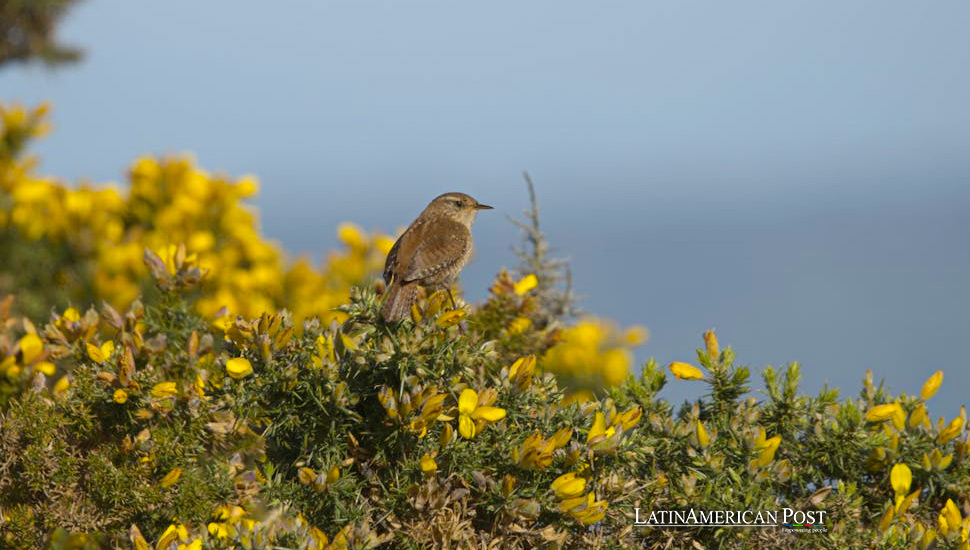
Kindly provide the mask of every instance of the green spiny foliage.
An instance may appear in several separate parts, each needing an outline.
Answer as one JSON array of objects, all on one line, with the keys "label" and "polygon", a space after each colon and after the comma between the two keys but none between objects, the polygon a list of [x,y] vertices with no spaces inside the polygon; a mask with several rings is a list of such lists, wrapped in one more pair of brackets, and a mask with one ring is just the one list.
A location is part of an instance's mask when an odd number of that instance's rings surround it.
[{"label": "green spiny foliage", "polygon": [[[313,319],[296,328],[286,312],[230,321],[201,319],[191,302],[202,273],[181,255],[170,270],[149,254],[147,259],[159,283],[158,295],[119,314],[108,305],[84,313],[55,314],[43,329],[5,317],[0,351],[21,369],[6,381],[0,419],[0,539],[10,548],[137,546],[146,539],[163,545],[227,548],[243,543],[258,548],[407,548],[492,546],[505,548],[566,547],[844,548],[918,546],[933,532],[939,548],[959,546],[962,526],[940,530],[937,518],[950,500],[963,519],[970,482],[966,436],[925,420],[925,397],[892,396],[868,377],[858,398],[842,399],[830,388],[814,396],[799,394],[799,365],[763,371],[766,400],[747,397],[749,370],[735,364],[731,348],[720,351],[713,333],[698,354],[704,380],[677,382],[708,385],[707,396],[676,410],[656,395],[667,382],[665,373],[650,360],[639,375],[589,401],[572,398],[529,356],[520,355],[505,328],[531,298],[497,288],[487,303],[476,310],[450,310],[440,293],[421,300],[412,319],[391,327],[377,320],[381,296],[372,288],[357,288],[343,310],[347,321],[323,326]],[[828,511],[827,534],[803,534],[751,528],[634,529],[635,508],[643,518],[652,510],[775,510],[784,507]],[[889,477],[894,465],[906,463],[912,471],[911,489],[918,494],[904,507]],[[540,356],[556,342],[555,329],[528,328],[529,351]],[[58,382],[47,382],[48,362],[56,366]],[[38,333],[42,350],[29,340]]]}]

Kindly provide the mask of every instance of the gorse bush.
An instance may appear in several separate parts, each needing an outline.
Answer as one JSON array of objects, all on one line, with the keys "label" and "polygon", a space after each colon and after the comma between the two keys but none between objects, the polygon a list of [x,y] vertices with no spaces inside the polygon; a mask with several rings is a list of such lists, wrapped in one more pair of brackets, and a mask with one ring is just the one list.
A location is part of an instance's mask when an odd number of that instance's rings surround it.
[{"label": "gorse bush", "polygon": [[[317,270],[304,263],[291,264],[260,237],[253,217],[239,201],[252,191],[251,180],[232,181],[204,174],[185,160],[136,162],[129,192],[66,185],[36,177],[23,146],[43,125],[42,112],[6,107],[0,149],[0,247],[8,260],[0,276],[8,297],[0,303],[0,547],[19,548],[475,548],[968,548],[970,473],[966,416],[932,421],[927,404],[944,377],[935,373],[916,396],[892,395],[867,372],[860,394],[846,399],[830,388],[812,396],[799,393],[799,365],[763,371],[764,400],[750,397],[750,372],[708,331],[694,361],[660,367],[651,360],[632,375],[630,350],[647,336],[642,328],[621,329],[596,318],[573,320],[569,291],[549,282],[563,279],[562,266],[548,259],[537,228],[528,224],[531,254],[515,274],[500,271],[483,304],[453,308],[442,292],[422,296],[405,322],[388,326],[378,319],[383,286],[374,279],[390,239],[342,226],[343,248]],[[729,527],[651,528],[633,525],[658,510],[779,510],[825,510],[824,533]],[[671,383],[699,385],[706,395],[676,409],[656,394]]]},{"label": "gorse bush", "polygon": [[[0,291],[18,291],[18,308],[32,317],[46,315],[52,304],[103,300],[121,310],[150,288],[142,257],[145,247],[170,257],[177,243],[184,243],[208,274],[194,307],[208,318],[224,307],[232,315],[257,316],[262,312],[287,307],[299,320],[313,315],[326,322],[341,316],[334,308],[346,302],[351,288],[379,269],[393,241],[385,235],[366,236],[352,224],[342,224],[338,233],[347,248],[331,254],[317,271],[305,258],[286,266],[280,248],[260,237],[254,215],[241,201],[257,192],[258,184],[252,176],[233,180],[204,172],[188,158],[137,159],[129,171],[129,186],[125,192],[111,187],[96,188],[83,184],[75,188],[33,174],[36,159],[22,156],[28,140],[47,131],[45,106],[31,111],[19,106],[0,108],[3,125],[0,147],[0,251],[6,260],[0,280]],[[41,264],[43,269],[22,269]]]}]

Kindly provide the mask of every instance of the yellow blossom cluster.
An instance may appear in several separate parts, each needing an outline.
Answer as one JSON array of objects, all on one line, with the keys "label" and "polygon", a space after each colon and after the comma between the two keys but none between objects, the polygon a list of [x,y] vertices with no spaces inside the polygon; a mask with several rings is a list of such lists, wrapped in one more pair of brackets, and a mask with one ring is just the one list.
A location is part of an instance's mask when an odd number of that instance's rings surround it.
[{"label": "yellow blossom cluster", "polygon": [[326,472],[319,472],[309,467],[301,467],[298,471],[298,479],[301,484],[311,486],[315,491],[320,492],[328,490],[336,484],[340,479],[340,470],[339,466],[335,465],[329,468]]},{"label": "yellow blossom cluster", "polygon": [[448,395],[440,392],[433,386],[424,387],[412,378],[412,385],[406,393],[401,396],[400,403],[394,391],[385,386],[378,392],[378,398],[387,413],[388,418],[405,426],[410,431],[417,434],[419,438],[425,437],[429,428],[437,421],[447,421],[454,418],[443,413],[445,400]]},{"label": "yellow blossom cluster", "polygon": [[587,444],[594,453],[614,453],[618,447],[624,433],[630,430],[639,423],[643,411],[638,407],[634,407],[622,413],[617,412],[615,405],[610,404],[606,412],[599,411],[594,414],[593,423],[587,435]]},{"label": "yellow blossom cluster", "polygon": [[543,438],[540,433],[535,433],[527,438],[521,445],[513,449],[512,459],[520,468],[541,470],[551,465],[555,451],[568,443],[572,437],[573,429],[568,427],[559,429],[548,439]]},{"label": "yellow blossom cluster", "polygon": [[[467,387],[462,388],[456,404],[446,411],[445,404],[448,394],[440,393],[435,387],[422,387],[416,379],[411,379],[405,383],[412,388],[398,398],[394,390],[385,386],[379,390],[378,399],[385,410],[389,419],[400,424],[419,438],[426,437],[429,428],[437,421],[446,422],[458,417],[458,432],[464,439],[472,439],[488,425],[503,419],[507,412],[502,408],[491,406],[497,397],[497,392],[492,388],[479,392]],[[446,424],[440,440],[442,448],[452,441],[454,432],[450,424]]]},{"label": "yellow blossom cluster", "polygon": [[[594,490],[597,456],[615,454],[623,437],[639,423],[643,413],[641,407],[635,406],[624,412],[618,412],[612,400],[607,399],[602,410],[594,411],[592,424],[587,433],[585,445],[577,445],[567,454],[567,463],[576,465],[576,470],[562,474],[552,482],[551,489],[559,502],[558,507],[559,511],[573,518],[582,525],[590,525],[604,519],[609,503],[603,499],[598,499]],[[540,468],[548,464],[546,456],[568,442],[572,434],[572,429],[560,429],[547,442],[537,434],[524,442],[521,450],[515,450],[513,458],[524,467]]]},{"label": "yellow blossom cluster", "polygon": [[765,429],[760,426],[753,441],[752,446],[757,455],[749,464],[749,468],[753,470],[767,466],[775,459],[775,455],[781,444],[782,438],[778,435],[768,438]]},{"label": "yellow blossom cluster", "polygon": [[6,353],[0,353],[0,375],[10,381],[17,380],[26,369],[48,376],[54,375],[56,368],[55,364],[46,360],[47,356],[41,338],[35,333],[31,332],[20,338],[15,347]]},{"label": "yellow blossom cluster", "polygon": [[550,350],[543,359],[541,365],[544,369],[557,375],[561,382],[575,389],[596,389],[619,385],[629,375],[633,361],[633,355],[631,349],[644,343],[647,337],[647,330],[641,326],[634,326],[622,331],[611,323],[596,318],[587,318],[562,331],[561,342]]},{"label": "yellow blossom cluster", "polygon": [[46,107],[28,111],[23,106],[0,107],[0,142],[9,144],[0,151],[0,229],[13,228],[27,241],[44,241],[48,246],[63,245],[78,270],[61,274],[62,284],[76,286],[75,300],[104,299],[121,310],[142,293],[147,272],[143,258],[146,248],[155,251],[168,266],[178,243],[182,243],[201,269],[208,272],[206,293],[196,303],[201,314],[211,317],[224,307],[230,314],[248,317],[286,307],[299,319],[316,315],[326,322],[341,315],[332,309],[348,300],[350,286],[363,281],[378,270],[394,241],[383,235],[368,235],[352,224],[341,224],[337,233],[345,249],[330,254],[318,270],[305,258],[288,265],[279,246],[261,236],[255,212],[244,202],[257,194],[258,184],[254,177],[230,178],[204,171],[188,156],[164,158],[142,157],[131,164],[126,188],[82,184],[75,186],[35,175],[33,159],[20,157],[23,142],[46,132]]},{"label": "yellow blossom cluster", "polygon": [[[935,424],[930,420],[925,402],[934,395],[942,384],[943,372],[937,371],[926,380],[921,390],[919,398],[908,403],[899,400],[872,406],[865,413],[864,419],[883,431],[886,437],[887,445],[874,450],[867,459],[867,468],[874,472],[887,468],[899,451],[900,441],[909,432],[924,432],[934,435],[937,446],[928,453],[923,453],[922,465],[926,471],[944,470],[951,464],[955,453],[963,457],[969,449],[967,442],[956,439],[963,433],[967,423],[967,414],[965,408],[961,407],[960,414],[949,421],[940,416]],[[953,450],[944,454],[944,450],[952,441]],[[867,373],[867,381],[871,377],[871,373]]]},{"label": "yellow blossom cluster", "polygon": [[331,541],[324,531],[312,525],[300,514],[292,516],[286,515],[274,518],[272,523],[255,518],[240,506],[227,504],[216,508],[213,517],[204,530],[191,529],[176,519],[161,535],[154,546],[150,544],[137,525],[132,525],[129,532],[129,538],[135,550],[199,550],[211,547],[235,547],[239,543],[244,548],[258,548],[269,547],[281,537],[287,534],[296,535],[306,541],[305,549],[312,550],[344,550],[348,548],[348,529],[339,530]]},{"label": "yellow blossom cluster", "polygon": [[608,505],[606,501],[597,499],[593,491],[585,492],[587,487],[587,479],[581,475],[573,472],[569,472],[556,478],[551,485],[551,489],[555,492],[556,497],[560,500],[559,510],[567,514],[583,525],[590,525],[602,520],[605,516]]},{"label": "yellow blossom cluster", "polygon": [[[889,481],[893,491],[893,500],[887,503],[879,524],[879,531],[886,537],[907,537],[918,542],[918,548],[929,548],[941,538],[961,550],[970,550],[970,517],[964,518],[952,499],[948,499],[938,514],[936,528],[928,527],[917,521],[911,511],[918,503],[923,487],[913,487],[913,468],[926,473],[941,472],[948,469],[954,461],[955,454],[961,460],[970,448],[966,438],[957,440],[967,425],[966,410],[961,406],[960,415],[948,422],[942,417],[933,425],[929,418],[925,404],[940,388],[944,375],[939,369],[929,377],[921,388],[919,398],[908,401],[900,399],[870,407],[863,418],[883,432],[887,444],[873,450],[866,462],[867,469],[872,472],[882,471],[898,459],[901,448],[907,438],[927,434],[937,443],[931,451],[923,453],[921,463],[913,466],[901,461],[893,463],[889,473]],[[867,373],[866,384],[870,384],[871,373]]]},{"label": "yellow blossom cluster", "polygon": [[489,424],[505,418],[507,412],[502,408],[491,406],[497,396],[494,391],[485,392],[481,395],[471,388],[465,388],[461,393],[458,401],[459,423],[459,433],[466,439],[471,439]]}]

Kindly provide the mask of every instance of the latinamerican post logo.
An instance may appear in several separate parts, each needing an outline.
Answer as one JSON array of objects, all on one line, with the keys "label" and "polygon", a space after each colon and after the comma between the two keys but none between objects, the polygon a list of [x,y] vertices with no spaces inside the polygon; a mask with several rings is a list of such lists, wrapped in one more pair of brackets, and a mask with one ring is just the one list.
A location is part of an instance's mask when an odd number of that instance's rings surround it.
[{"label": "latinamerican post logo", "polygon": [[783,508],[779,510],[657,510],[648,513],[634,507],[634,527],[653,528],[729,527],[779,528],[787,532],[806,532],[823,533],[827,532],[826,522],[827,510],[798,510],[790,508]]}]

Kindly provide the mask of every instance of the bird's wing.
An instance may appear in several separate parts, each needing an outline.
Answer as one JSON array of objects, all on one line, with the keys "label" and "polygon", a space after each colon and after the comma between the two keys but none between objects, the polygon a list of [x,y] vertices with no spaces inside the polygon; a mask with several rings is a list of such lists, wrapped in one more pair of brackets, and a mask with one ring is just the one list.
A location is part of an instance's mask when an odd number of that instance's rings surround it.
[{"label": "bird's wing", "polygon": [[390,284],[393,279],[401,281],[402,275],[407,272],[409,264],[413,258],[416,245],[420,244],[422,237],[425,223],[423,219],[418,218],[407,228],[395,242],[386,259],[383,273],[383,277],[386,283]]},{"label": "bird's wing", "polygon": [[451,269],[454,265],[462,261],[471,244],[471,237],[469,229],[458,222],[442,221],[440,227],[436,224],[438,231],[425,231],[409,262],[402,278],[403,282],[420,281]]}]

